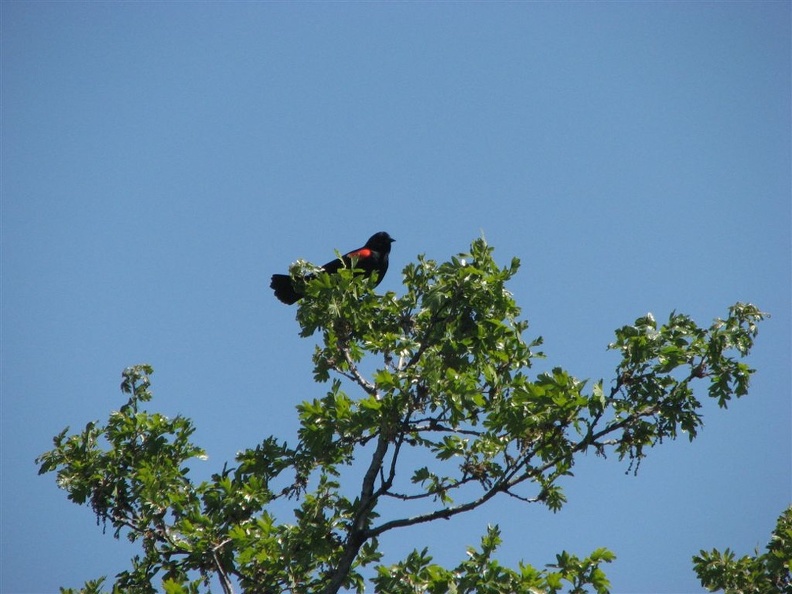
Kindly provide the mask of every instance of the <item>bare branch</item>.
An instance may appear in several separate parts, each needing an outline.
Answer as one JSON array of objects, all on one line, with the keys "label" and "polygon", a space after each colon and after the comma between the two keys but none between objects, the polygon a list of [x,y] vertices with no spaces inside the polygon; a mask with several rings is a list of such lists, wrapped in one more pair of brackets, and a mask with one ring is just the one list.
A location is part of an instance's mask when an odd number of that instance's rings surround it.
[{"label": "bare branch", "polygon": [[476,508],[483,504],[497,494],[502,488],[500,484],[490,489],[477,499],[462,505],[446,508],[429,513],[416,516],[409,518],[403,518],[386,522],[377,527],[367,531],[366,538],[374,538],[387,531],[396,528],[424,523],[439,519],[449,519],[454,516]]},{"label": "bare branch", "polygon": [[363,480],[358,508],[352,520],[341,557],[337,565],[330,575],[330,581],[324,590],[325,594],[336,594],[340,589],[349,573],[360,548],[370,537],[367,533],[366,526],[371,511],[375,506],[377,498],[374,492],[374,484],[382,466],[383,461],[388,449],[389,441],[384,432],[380,432],[377,446],[368,469]]},{"label": "bare branch", "polygon": [[[441,490],[436,490],[434,491],[428,491],[412,495],[404,493],[392,492],[383,492],[382,495],[396,499],[406,501],[413,501],[437,497]],[[449,484],[442,489],[443,492],[447,492],[461,487],[472,482],[477,482],[480,480],[473,476],[467,476]]]},{"label": "bare branch", "polygon": [[[388,490],[392,487],[395,477],[398,458],[405,439],[405,432],[401,431],[397,436],[394,444],[394,448],[389,469],[388,477],[386,479],[382,468],[381,466],[380,471],[381,479],[382,483],[375,496],[385,495],[388,494]],[[401,426],[406,426],[409,422],[409,418],[412,413],[408,412]]]},{"label": "bare branch", "polygon": [[225,594],[233,594],[233,586],[227,572],[226,571],[221,562],[217,553],[220,548],[231,540],[227,540],[212,548],[212,554],[213,560],[219,577],[221,586]]},{"label": "bare branch", "polygon": [[375,386],[360,374],[352,358],[346,345],[344,345],[340,350],[348,366],[349,371],[348,373],[336,368],[337,371],[360,386],[365,392],[379,400],[380,398]]},{"label": "bare branch", "polygon": [[[448,427],[442,424],[439,420],[430,417],[430,418],[412,420],[411,430],[416,431],[427,432],[431,431],[436,432],[441,432],[472,436],[473,437],[481,437],[487,432],[483,431],[479,431],[471,429],[467,429]],[[428,423],[420,427],[419,423]]]},{"label": "bare branch", "polygon": [[504,493],[509,496],[524,502],[529,503],[536,503],[542,500],[541,495],[531,498],[525,497],[517,494],[507,489],[508,490],[504,490]]}]

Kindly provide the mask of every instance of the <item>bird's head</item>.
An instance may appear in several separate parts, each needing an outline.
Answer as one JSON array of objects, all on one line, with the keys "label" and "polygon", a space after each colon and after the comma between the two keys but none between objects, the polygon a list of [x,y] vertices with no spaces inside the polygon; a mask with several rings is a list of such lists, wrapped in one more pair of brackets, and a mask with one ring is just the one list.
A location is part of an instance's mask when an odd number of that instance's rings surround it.
[{"label": "bird's head", "polygon": [[390,236],[387,232],[381,231],[371,236],[365,245],[365,247],[383,253],[390,253],[391,245],[396,240]]}]

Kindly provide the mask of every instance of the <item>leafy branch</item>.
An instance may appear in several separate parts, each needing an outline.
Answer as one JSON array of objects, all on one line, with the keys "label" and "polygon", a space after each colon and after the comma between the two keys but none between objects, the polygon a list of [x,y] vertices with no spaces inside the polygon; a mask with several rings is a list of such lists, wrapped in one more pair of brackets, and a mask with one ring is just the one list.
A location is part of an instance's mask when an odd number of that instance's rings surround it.
[{"label": "leafy branch", "polygon": [[[650,449],[682,434],[693,440],[702,426],[702,392],[725,409],[732,398],[745,395],[753,370],[744,363],[764,314],[753,305],[738,303],[708,327],[700,327],[687,316],[674,312],[660,325],[650,313],[617,330],[610,348],[619,357],[612,379],[579,380],[561,367],[535,375],[531,368],[543,339],[525,339],[528,326],[506,285],[519,270],[517,258],[500,268],[483,238],[473,242],[469,251],[440,264],[422,257],[404,269],[405,294],[375,295],[372,281],[345,268],[332,275],[317,272],[307,284],[297,314],[302,336],[321,335],[313,356],[315,380],[331,383],[324,397],[298,404],[300,426],[295,447],[272,437],[238,454],[235,465],[196,485],[189,478],[188,460],[203,458],[203,451],[189,441],[194,429],[186,417],[169,418],[143,410],[151,398],[149,365],[126,369],[121,389],[130,399],[102,425],[95,421],[73,436],[67,429],[54,438],[54,449],[37,458],[41,473],[56,472],[58,484],[75,503],[90,505],[101,524],[143,545],[130,570],[117,575],[114,588],[155,593],[157,581],[167,593],[203,591],[215,579],[223,591],[316,593],[364,592],[363,568],[375,565],[372,581],[377,592],[561,591],[582,592],[587,585],[604,594],[609,585],[599,565],[612,561],[613,554],[601,548],[583,559],[563,551],[545,571],[521,564],[517,570],[502,568],[492,556],[501,542],[497,526],[491,527],[468,559],[452,570],[433,565],[426,549],[386,568],[377,540],[383,533],[456,516],[485,505],[499,495],[560,510],[566,500],[561,483],[570,474],[578,456],[592,448],[600,457],[615,454],[635,473]],[[411,516],[380,504],[384,499],[413,502]],[[279,519],[274,502],[294,501],[293,515]],[[103,580],[86,583],[85,591],[99,591]],[[346,394],[347,387],[360,392],[356,399]]]}]

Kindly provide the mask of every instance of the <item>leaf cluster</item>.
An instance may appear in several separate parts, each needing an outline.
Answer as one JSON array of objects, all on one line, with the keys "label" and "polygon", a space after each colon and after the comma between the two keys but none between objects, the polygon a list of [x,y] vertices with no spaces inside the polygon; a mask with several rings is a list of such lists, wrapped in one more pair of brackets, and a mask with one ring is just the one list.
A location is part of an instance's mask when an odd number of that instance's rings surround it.
[{"label": "leaf cluster", "polygon": [[788,507],[779,518],[765,552],[761,554],[757,551],[754,556],[745,556],[737,558],[734,552],[727,548],[722,552],[715,549],[709,552],[703,550],[693,558],[694,569],[703,587],[711,591],[723,591],[727,594],[763,594],[792,593],[792,507]]},{"label": "leaf cluster", "polygon": [[586,587],[590,586],[599,594],[608,593],[609,583],[599,564],[612,562],[616,557],[606,549],[598,549],[583,560],[566,552],[558,554],[555,562],[543,571],[521,562],[516,570],[502,566],[493,556],[502,542],[499,527],[490,525],[482,538],[478,549],[471,547],[467,550],[467,559],[454,568],[449,570],[433,563],[427,549],[412,552],[405,560],[390,567],[380,567],[373,581],[377,591],[395,594],[415,594],[425,592],[429,594],[461,594],[465,593],[510,594],[516,592],[553,594],[566,590],[575,594],[588,591]]}]

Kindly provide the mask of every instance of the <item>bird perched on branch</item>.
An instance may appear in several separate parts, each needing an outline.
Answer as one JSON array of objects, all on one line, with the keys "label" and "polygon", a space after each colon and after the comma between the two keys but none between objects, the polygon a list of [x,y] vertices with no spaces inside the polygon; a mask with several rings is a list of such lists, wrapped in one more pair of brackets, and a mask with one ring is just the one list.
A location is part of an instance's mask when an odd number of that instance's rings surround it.
[{"label": "bird perched on branch", "polygon": [[[395,240],[386,232],[378,232],[369,238],[365,245],[329,262],[323,266],[322,270],[328,273],[334,273],[343,267],[351,267],[355,259],[355,269],[362,271],[365,276],[370,276],[373,272],[377,273],[376,285],[382,281],[388,268],[391,245]],[[274,291],[276,297],[285,304],[293,304],[304,296],[300,288],[296,287],[291,277],[284,274],[274,274],[271,278],[270,286]]]}]

